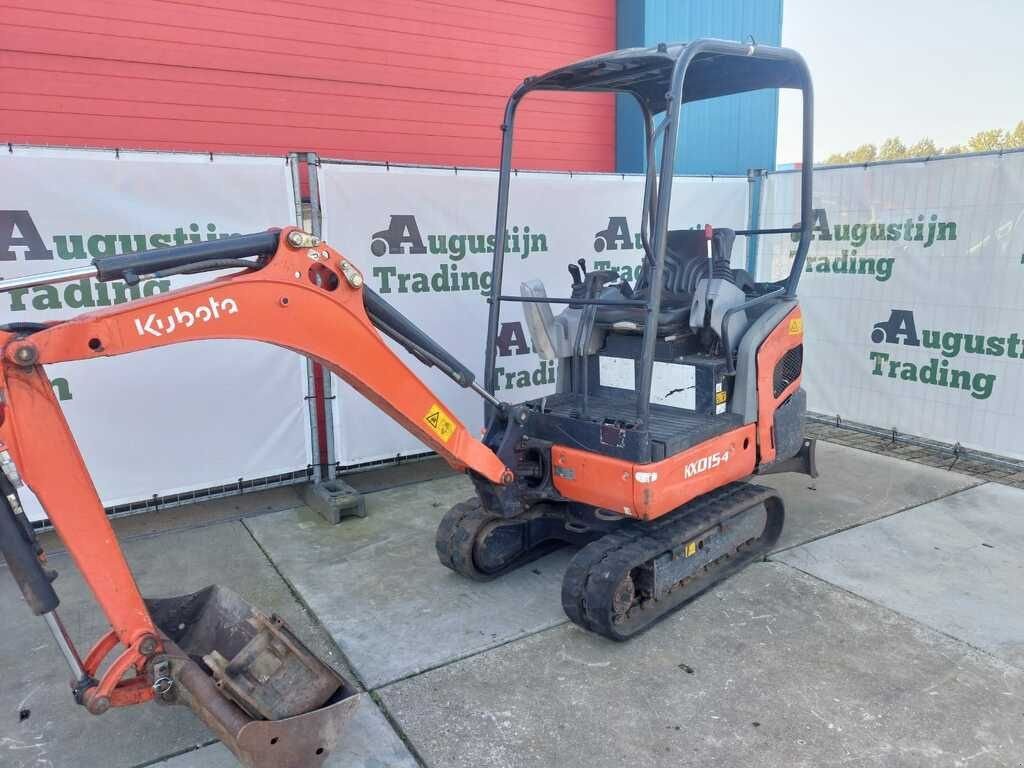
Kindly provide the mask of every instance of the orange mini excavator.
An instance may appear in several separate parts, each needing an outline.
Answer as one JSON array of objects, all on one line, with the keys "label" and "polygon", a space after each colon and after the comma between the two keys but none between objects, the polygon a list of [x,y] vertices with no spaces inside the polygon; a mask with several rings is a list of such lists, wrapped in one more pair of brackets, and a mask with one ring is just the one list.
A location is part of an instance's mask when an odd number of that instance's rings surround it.
[{"label": "orange mini excavator", "polygon": [[[564,577],[562,602],[571,620],[618,641],[629,637],[766,552],[782,531],[783,502],[773,490],[744,482],[749,475],[791,470],[814,475],[814,444],[804,438],[805,397],[801,384],[803,324],[795,293],[811,240],[811,80],[800,56],[786,49],[701,39],[689,44],[617,51],[527,79],[512,95],[505,115],[484,382],[365,285],[359,267],[309,233],[292,228],[98,259],[89,267],[3,281],[1,290],[86,278],[137,282],[141,277],[232,270],[218,279],[52,324],[11,324],[0,329],[0,548],[32,611],[44,617],[71,669],[73,698],[91,714],[150,700],[189,705],[247,766],[319,766],[344,735],[355,702],[345,681],[312,654],[285,625],[217,585],[182,597],[147,600],[141,597],[44,370],[47,364],[116,355],[202,339],[250,339],[279,345],[320,361],[472,479],[477,495],[446,513],[436,537],[442,563],[471,579],[491,579],[563,543],[581,546]],[[571,268],[571,296],[550,299],[539,282],[524,283],[519,296],[501,293],[514,112],[525,95],[535,91],[616,91],[636,98],[646,127],[647,167],[642,219],[643,269],[632,286],[615,272]],[[773,230],[669,230],[668,223],[681,103],[764,88],[802,89],[804,140],[800,226]],[[18,500],[22,483],[35,492],[111,626],[82,659],[61,624],[51,572]],[[536,351],[558,362],[557,392],[512,406],[495,399],[495,357],[500,305],[522,302]],[[487,429],[479,441],[391,350],[385,335],[486,401]],[[763,284],[730,264],[734,236],[790,235],[799,241],[788,279]]]}]

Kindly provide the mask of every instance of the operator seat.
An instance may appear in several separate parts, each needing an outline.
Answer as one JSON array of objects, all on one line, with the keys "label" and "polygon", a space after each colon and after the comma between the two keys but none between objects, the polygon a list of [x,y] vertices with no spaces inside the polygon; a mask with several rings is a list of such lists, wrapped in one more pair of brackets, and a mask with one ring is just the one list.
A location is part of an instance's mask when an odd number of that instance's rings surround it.
[{"label": "operator seat", "polygon": [[[669,230],[667,237],[663,286],[658,322],[658,336],[664,336],[689,329],[689,316],[698,281],[708,275],[707,241],[703,229]],[[746,291],[753,286],[754,281],[745,270],[730,268],[731,254],[736,235],[733,229],[718,228],[712,232],[712,277],[726,279]],[[643,307],[630,306],[616,307],[601,306],[596,312],[595,324],[606,327],[611,331],[637,332],[643,330],[646,314]],[[642,270],[629,298],[644,300],[649,296],[653,265],[645,258]],[[610,291],[604,298],[614,298]]]},{"label": "operator seat", "polygon": [[[576,354],[594,354],[603,346],[607,333],[634,336],[644,330],[646,308],[617,302],[648,299],[652,265],[646,258],[635,286],[619,280],[618,273],[612,270],[586,272],[582,259],[579,267],[568,265],[573,278],[572,298],[587,299],[599,298],[616,304],[589,306],[571,303],[557,316],[553,315],[550,303],[524,303],[524,315],[535,349],[543,360],[565,359]],[[708,272],[707,241],[704,230],[687,230],[668,231],[662,297],[656,332],[659,338],[688,335],[693,332],[690,315],[695,302],[695,292]],[[731,251],[736,235],[732,229],[716,229],[712,237],[712,279],[731,292],[733,303],[754,291],[754,281],[745,270],[730,268]],[[546,293],[542,281],[530,280],[520,285],[524,297],[546,299]],[[713,299],[718,310],[717,289]]]}]

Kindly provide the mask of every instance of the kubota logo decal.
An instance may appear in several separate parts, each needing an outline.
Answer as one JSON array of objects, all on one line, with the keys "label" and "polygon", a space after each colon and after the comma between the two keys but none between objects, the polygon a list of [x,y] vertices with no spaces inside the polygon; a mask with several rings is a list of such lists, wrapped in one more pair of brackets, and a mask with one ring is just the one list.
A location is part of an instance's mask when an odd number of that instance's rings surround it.
[{"label": "kubota logo decal", "polygon": [[183,310],[177,306],[165,317],[158,317],[155,313],[151,313],[145,318],[136,318],[134,321],[137,332],[140,336],[151,335],[157,337],[169,335],[181,327],[190,328],[197,322],[201,321],[205,323],[219,319],[224,315],[236,314],[239,310],[236,301],[228,297],[219,301],[211,295],[206,302],[191,310]]},{"label": "kubota logo decal", "polygon": [[731,452],[728,450],[710,454],[687,464],[684,471],[684,477],[688,479],[728,462],[731,456]]}]

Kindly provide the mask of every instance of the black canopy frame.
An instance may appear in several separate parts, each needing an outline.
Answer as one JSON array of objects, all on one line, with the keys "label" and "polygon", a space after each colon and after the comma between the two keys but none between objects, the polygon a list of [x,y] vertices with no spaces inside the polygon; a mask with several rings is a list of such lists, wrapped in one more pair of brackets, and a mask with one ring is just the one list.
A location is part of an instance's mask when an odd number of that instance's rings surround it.
[{"label": "black canopy frame", "polygon": [[[534,91],[609,92],[634,96],[643,114],[647,161],[641,230],[642,243],[652,268],[650,285],[659,287],[663,282],[669,212],[682,103],[765,89],[796,89],[802,91],[802,150],[800,222],[794,229],[744,230],[736,234],[799,234],[798,245],[789,276],[737,309],[779,298],[794,298],[811,240],[813,145],[813,87],[809,71],[801,55],[791,49],[713,39],[701,39],[685,44],[619,50],[580,61],[536,77],[527,78],[509,97],[504,115],[487,340],[485,359],[485,388],[492,394],[496,392],[496,347],[501,301],[529,301],[523,297],[502,295],[504,237],[507,221],[515,112],[525,96]],[[640,378],[637,394],[638,426],[648,424],[657,327],[662,291],[652,289],[644,306],[648,321],[644,324]],[[662,139],[660,171],[656,167],[656,145]],[[575,299],[545,299],[549,303],[569,303]],[[655,116],[664,113],[662,121],[655,126]]]}]

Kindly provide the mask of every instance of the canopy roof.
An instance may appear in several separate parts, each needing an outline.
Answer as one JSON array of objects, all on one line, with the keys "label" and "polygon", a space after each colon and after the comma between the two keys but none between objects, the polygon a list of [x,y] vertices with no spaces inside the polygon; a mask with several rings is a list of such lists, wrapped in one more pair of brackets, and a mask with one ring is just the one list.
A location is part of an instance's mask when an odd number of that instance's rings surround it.
[{"label": "canopy roof", "polygon": [[[607,91],[632,92],[645,102],[653,114],[664,110],[675,63],[693,43],[622,49],[582,60],[527,80],[526,90]],[[731,94],[769,88],[801,88],[805,81],[806,68],[799,54],[789,49],[715,40],[709,42],[714,50],[698,52],[687,69],[682,101],[689,102]]]}]

